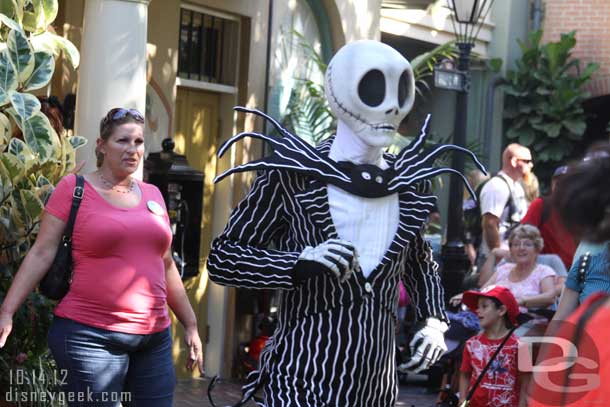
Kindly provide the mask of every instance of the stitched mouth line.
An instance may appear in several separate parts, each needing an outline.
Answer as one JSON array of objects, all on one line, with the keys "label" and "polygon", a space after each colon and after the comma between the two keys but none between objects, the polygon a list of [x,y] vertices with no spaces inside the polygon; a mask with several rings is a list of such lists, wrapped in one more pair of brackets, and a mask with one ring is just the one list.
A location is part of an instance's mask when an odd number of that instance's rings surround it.
[{"label": "stitched mouth line", "polygon": [[328,75],[330,94],[335,104],[345,113],[354,119],[367,126],[374,129],[377,129],[377,126],[373,124],[368,122],[362,117],[347,109],[337,98],[334,92],[334,88],[332,80],[332,72],[333,66],[331,65],[327,68],[329,72]]},{"label": "stitched mouth line", "polygon": [[388,130],[395,131],[396,129],[396,127],[392,125],[388,124],[381,124],[377,125],[372,125],[370,126],[378,130]]}]

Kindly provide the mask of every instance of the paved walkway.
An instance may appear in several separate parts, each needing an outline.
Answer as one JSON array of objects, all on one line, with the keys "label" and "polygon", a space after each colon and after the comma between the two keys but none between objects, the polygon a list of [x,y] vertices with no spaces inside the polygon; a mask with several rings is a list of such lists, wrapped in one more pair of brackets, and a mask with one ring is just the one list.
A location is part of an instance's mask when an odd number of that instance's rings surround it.
[{"label": "paved walkway", "polygon": [[[207,388],[210,380],[206,378],[204,379],[195,379],[184,381],[180,381],[176,387],[174,405],[176,407],[211,407],[207,395]],[[408,383],[400,386],[398,401],[395,407],[434,407],[437,394],[428,394],[424,386],[425,382],[425,376],[417,376],[408,379]],[[228,381],[221,381],[215,387],[213,392],[214,400],[218,407],[223,407],[234,404],[239,400],[241,395],[239,383]],[[248,402],[244,407],[254,407],[256,403]]]}]

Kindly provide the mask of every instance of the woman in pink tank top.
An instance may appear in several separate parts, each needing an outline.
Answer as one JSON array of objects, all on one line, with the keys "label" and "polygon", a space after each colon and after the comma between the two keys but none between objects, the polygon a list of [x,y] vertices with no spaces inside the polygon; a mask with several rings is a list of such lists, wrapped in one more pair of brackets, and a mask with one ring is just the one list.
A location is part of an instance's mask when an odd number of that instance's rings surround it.
[{"label": "woman in pink tank top", "polygon": [[[198,331],[196,318],[171,255],[171,232],[167,212],[162,195],[156,187],[132,178],[144,155],[143,116],[135,109],[114,108],[102,119],[96,147],[98,170],[85,175],[84,195],[76,216],[72,238],[73,276],[69,291],[54,309],[55,317],[49,333],[49,346],[59,369],[66,373],[62,393],[70,406],[118,406],[120,402],[157,407],[171,407],[176,377],[173,365],[168,304],[184,327],[189,354],[186,368],[193,369],[196,365],[203,374],[202,346]],[[46,205],[37,240],[24,260],[0,309],[0,348],[4,345],[12,329],[12,315],[42,278],[53,260],[69,217],[76,177],[70,174],[60,181]]]}]

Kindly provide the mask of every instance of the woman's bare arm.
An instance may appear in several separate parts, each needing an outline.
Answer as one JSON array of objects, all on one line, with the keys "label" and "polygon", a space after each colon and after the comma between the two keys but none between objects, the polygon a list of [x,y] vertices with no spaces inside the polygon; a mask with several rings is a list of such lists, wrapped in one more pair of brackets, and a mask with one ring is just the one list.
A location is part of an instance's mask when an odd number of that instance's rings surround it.
[{"label": "woman's bare arm", "polygon": [[42,218],[38,235],[35,242],[24,259],[12,282],[11,286],[0,308],[0,348],[3,347],[9,334],[12,330],[12,317],[28,295],[33,290],[43,277],[48,270],[54,258],[61,240],[62,235],[65,229],[66,223],[62,220],[50,214],[45,212]]}]

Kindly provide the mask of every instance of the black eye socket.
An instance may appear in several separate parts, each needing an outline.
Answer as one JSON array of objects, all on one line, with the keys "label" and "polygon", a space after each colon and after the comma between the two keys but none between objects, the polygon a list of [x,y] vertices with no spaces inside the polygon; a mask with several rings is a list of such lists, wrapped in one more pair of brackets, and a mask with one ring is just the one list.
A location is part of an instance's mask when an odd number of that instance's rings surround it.
[{"label": "black eye socket", "polygon": [[401,76],[399,80],[398,97],[399,106],[402,107],[406,101],[407,98],[409,94],[409,73],[405,70],[401,75]]},{"label": "black eye socket", "polygon": [[367,105],[373,107],[380,105],[383,101],[385,97],[385,78],[382,72],[378,70],[372,70],[367,72],[361,80],[358,86],[358,93],[361,100]]}]

